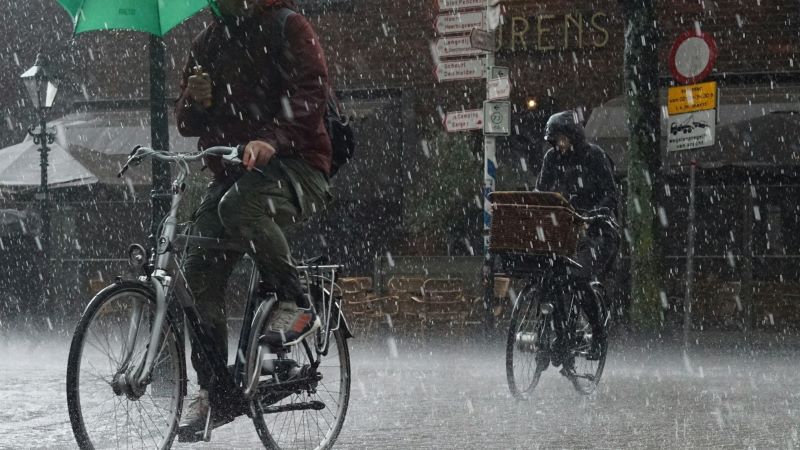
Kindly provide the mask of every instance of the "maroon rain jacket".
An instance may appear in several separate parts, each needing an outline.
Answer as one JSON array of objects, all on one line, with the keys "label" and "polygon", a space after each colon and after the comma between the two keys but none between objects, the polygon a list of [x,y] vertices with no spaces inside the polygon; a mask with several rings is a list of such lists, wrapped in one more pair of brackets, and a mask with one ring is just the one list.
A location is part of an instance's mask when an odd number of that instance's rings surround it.
[{"label": "maroon rain jacket", "polygon": [[[202,149],[217,145],[236,146],[254,140],[265,141],[275,148],[279,156],[299,157],[328,176],[330,169],[332,149],[323,121],[328,85],[328,70],[318,37],[307,20],[297,13],[288,17],[285,24],[283,46],[275,46],[269,42],[274,26],[276,8],[271,6],[284,6],[284,1],[262,0],[251,18],[233,19],[231,24],[218,18],[194,39],[191,52],[182,73],[181,94],[174,107],[179,131],[182,135],[199,137],[198,147]],[[211,76],[213,104],[207,110],[192,100],[186,92],[189,77],[197,64]],[[225,175],[225,168],[218,157],[210,157],[205,162],[218,178]],[[272,58],[272,48],[284,49],[278,58]]]}]

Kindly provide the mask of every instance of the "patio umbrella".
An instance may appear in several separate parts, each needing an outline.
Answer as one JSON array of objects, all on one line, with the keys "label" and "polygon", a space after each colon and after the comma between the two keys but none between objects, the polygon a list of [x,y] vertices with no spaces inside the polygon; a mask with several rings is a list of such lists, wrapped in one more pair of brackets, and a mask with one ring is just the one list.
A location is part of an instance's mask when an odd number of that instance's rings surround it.
[{"label": "patio umbrella", "polygon": [[[214,5],[213,0],[56,0],[72,16],[75,34],[89,31],[130,30],[145,32],[150,35],[149,50],[150,67],[151,131],[151,147],[163,150],[169,150],[167,111],[165,100],[165,46],[162,38],[171,29],[209,5]],[[152,165],[153,187],[153,213],[151,224],[154,236],[159,221],[168,209],[169,203],[168,195],[170,182],[169,167],[166,163],[154,161]]]},{"label": "patio umbrella", "polygon": [[[23,142],[0,150],[0,190],[14,190],[30,188],[38,188],[40,184],[40,165],[39,146],[29,137]],[[49,145],[48,186],[52,188],[74,186],[96,183],[98,181],[97,177],[78,161],[69,154],[58,142]]]}]

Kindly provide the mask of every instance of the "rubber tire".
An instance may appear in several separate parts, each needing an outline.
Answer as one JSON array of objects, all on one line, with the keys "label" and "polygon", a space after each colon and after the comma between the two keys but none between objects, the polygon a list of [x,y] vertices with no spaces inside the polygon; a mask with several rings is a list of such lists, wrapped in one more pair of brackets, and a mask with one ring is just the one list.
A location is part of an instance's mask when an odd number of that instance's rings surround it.
[{"label": "rubber tire", "polygon": [[[592,389],[588,390],[584,389],[579,383],[579,378],[572,376],[568,376],[574,387],[577,392],[583,395],[590,395],[595,392],[603,373],[608,350],[608,336],[607,321],[604,325],[606,329],[605,337],[601,343],[601,355],[598,360],[598,365],[594,375],[596,380]],[[601,320],[604,320],[608,313],[606,308],[607,300],[603,291],[596,291],[601,302],[600,305],[600,314]],[[574,323],[575,319],[574,317],[570,318],[570,323]]]},{"label": "rubber tire", "polygon": [[[340,357],[343,358],[342,365],[345,374],[342,381],[343,385],[341,389],[344,394],[342,402],[342,408],[341,415],[337,417],[337,423],[333,429],[332,435],[328,438],[328,442],[322,446],[316,447],[316,450],[329,450],[333,447],[340,433],[345,420],[349,404],[350,395],[351,375],[350,360],[349,351],[346,339],[341,328],[332,332]],[[258,435],[266,449],[273,450],[281,450],[277,443],[273,440],[262,414],[258,410],[255,402],[251,402],[251,407],[252,419]]]},{"label": "rubber tire", "polygon": [[[512,395],[519,400],[528,400],[528,395],[538,384],[541,375],[549,364],[549,362],[542,368],[539,367],[539,362],[537,362],[537,367],[530,385],[527,389],[521,390],[517,385],[514,374],[514,355],[516,340],[516,332],[520,316],[527,307],[529,303],[536,301],[533,297],[534,291],[530,289],[519,295],[519,301],[517,301],[512,312],[506,347],[506,372],[509,389]],[[544,320],[541,324],[547,324]],[[535,304],[533,307],[539,308]]]},{"label": "rubber tire", "polygon": [[[88,304],[77,324],[72,339],[68,358],[66,380],[66,393],[69,416],[74,435],[80,449],[93,449],[94,447],[90,440],[83,420],[78,392],[79,376],[79,364],[82,354],[82,342],[89,325],[97,312],[105,303],[108,299],[125,291],[134,291],[142,295],[155,305],[155,295],[147,286],[135,281],[120,281],[101,290]],[[183,336],[171,314],[167,314],[166,318],[167,324],[176,337],[180,375],[182,383],[177,405],[177,412],[170,436],[165,440],[165,444],[161,449],[167,449],[171,447],[178,430],[186,389],[186,376],[185,355],[183,345]]]}]

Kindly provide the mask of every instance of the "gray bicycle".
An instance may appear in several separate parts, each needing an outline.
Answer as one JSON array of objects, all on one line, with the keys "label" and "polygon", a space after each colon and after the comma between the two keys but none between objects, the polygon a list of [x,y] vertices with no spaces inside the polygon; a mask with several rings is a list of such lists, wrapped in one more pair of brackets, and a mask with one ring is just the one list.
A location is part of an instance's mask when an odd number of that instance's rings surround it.
[{"label": "gray bicycle", "polygon": [[[187,247],[195,246],[244,252],[246,246],[234,242],[180,234],[177,214],[185,188],[184,181],[190,172],[189,162],[196,161],[206,155],[218,155],[229,164],[241,164],[240,147],[212,147],[200,153],[177,154],[136,147],[119,174],[149,158],[175,163],[180,172],[173,183],[171,208],[160,226],[156,248],[151,253],[138,243],[129,246],[128,259],[137,276],[129,279],[119,277],[90,301],[76,327],[69,352],[66,389],[70,420],[77,443],[82,448],[108,447],[169,448],[177,433],[184,398],[187,392],[183,323],[199,344],[204,361],[217,361],[214,343],[204,332],[193,297],[187,286],[182,266]],[[274,293],[265,292],[254,263],[250,274],[249,292],[234,365],[212,364],[211,368],[235,415],[250,417],[264,446],[270,449],[330,449],[342,429],[349,402],[351,378],[347,339],[352,337],[341,309],[341,291],[336,284],[337,266],[318,259],[297,263],[301,280],[322,322],[320,329],[297,345],[274,352],[262,339],[276,300]],[[210,419],[202,438],[210,439]]]}]

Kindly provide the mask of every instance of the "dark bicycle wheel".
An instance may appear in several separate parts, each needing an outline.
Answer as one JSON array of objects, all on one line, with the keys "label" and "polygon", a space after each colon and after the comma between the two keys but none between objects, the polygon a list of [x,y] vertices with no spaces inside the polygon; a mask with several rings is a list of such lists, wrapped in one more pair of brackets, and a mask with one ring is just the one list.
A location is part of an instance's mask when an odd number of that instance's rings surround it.
[{"label": "dark bicycle wheel", "polygon": [[[586,313],[577,301],[571,309],[567,323],[568,328],[571,332],[572,346],[569,362],[565,362],[564,373],[570,380],[577,391],[582,394],[589,395],[595,391],[602,375],[604,369],[608,347],[607,338],[593,335],[591,326]],[[591,356],[591,347],[595,339],[600,339],[599,354]],[[599,292],[601,317],[605,319],[606,315],[604,305],[604,300]]]},{"label": "dark bicycle wheel", "polygon": [[[274,450],[283,449],[331,449],[338,436],[344,423],[349,402],[350,392],[350,361],[347,343],[342,328],[330,333],[331,342],[326,353],[316,371],[323,377],[311,389],[299,389],[277,402],[267,404],[262,396],[251,402],[251,412],[256,430],[266,448]],[[317,359],[316,342],[320,333],[316,333],[292,348],[285,358],[295,361],[300,368],[307,367]],[[274,407],[289,409],[312,403],[318,405],[317,409],[284,410],[279,412],[269,412]]]},{"label": "dark bicycle wheel", "polygon": [[184,383],[186,378],[182,342],[176,326],[168,317],[162,329],[163,337],[154,364],[150,382],[139,392],[133,392],[118,380],[123,376],[132,376],[130,369],[145,357],[149,343],[156,306],[152,291],[137,283],[122,282],[106,288],[94,297],[80,319],[73,336],[68,359],[66,386],[68,409],[73,432],[80,448],[151,448],[166,449],[171,446],[177,431],[183,401]]},{"label": "dark bicycle wheel", "polygon": [[527,288],[520,293],[517,299],[512,313],[506,348],[506,369],[509,388],[513,396],[519,399],[526,399],[538,383],[542,372],[546,369],[549,364],[548,348],[549,330],[547,316],[542,313],[539,300],[532,288]]}]

